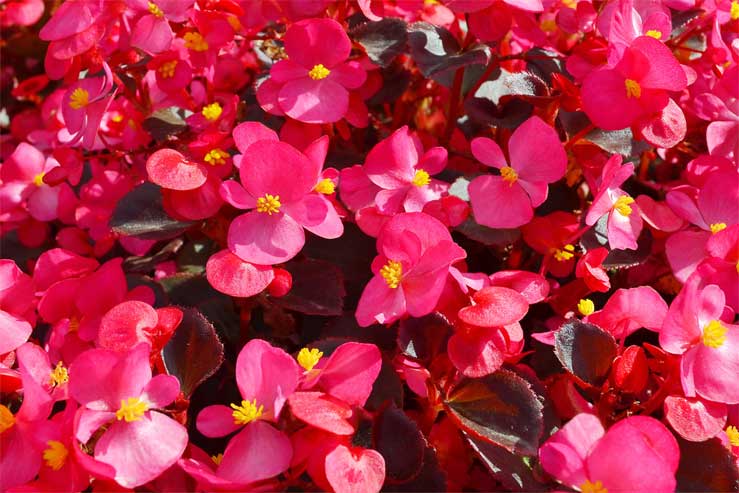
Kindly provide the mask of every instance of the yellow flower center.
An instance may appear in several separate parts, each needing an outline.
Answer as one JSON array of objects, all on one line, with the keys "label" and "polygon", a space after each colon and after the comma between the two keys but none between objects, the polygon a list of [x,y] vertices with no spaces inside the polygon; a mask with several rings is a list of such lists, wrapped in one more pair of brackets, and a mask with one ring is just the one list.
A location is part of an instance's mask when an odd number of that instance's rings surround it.
[{"label": "yellow flower center", "polygon": [[274,196],[269,194],[265,194],[264,197],[257,198],[257,211],[262,213],[266,213],[269,215],[275,214],[280,212],[281,202],[280,204],[279,195]]},{"label": "yellow flower center", "polygon": [[44,185],[43,179],[45,174],[46,173],[43,172],[36,174],[33,179],[33,183],[38,187],[40,187]]},{"label": "yellow flower center", "polygon": [[112,121],[115,123],[119,123],[123,121],[124,117],[124,115],[120,113],[116,113],[111,117],[111,121]]},{"label": "yellow flower center", "polygon": [[384,279],[389,287],[393,289],[397,288],[399,286],[402,276],[402,265],[400,262],[389,260],[380,270],[380,274]]},{"label": "yellow flower center", "polygon": [[217,101],[208,105],[204,106],[201,112],[206,119],[210,121],[215,121],[222,115],[223,109]]},{"label": "yellow flower center", "polygon": [[715,234],[723,230],[727,227],[726,223],[720,222],[722,223],[714,223],[710,225],[710,229],[713,234]]},{"label": "yellow flower center", "polygon": [[64,367],[62,362],[60,360],[50,374],[50,385],[54,386],[58,386],[68,382],[69,378],[68,374],[68,370]]},{"label": "yellow flower center", "polygon": [[9,408],[1,404],[0,405],[0,433],[4,432],[10,428],[15,424],[15,418]]},{"label": "yellow flower center", "polygon": [[712,348],[719,348],[725,343],[726,337],[726,333],[728,330],[719,320],[712,320],[703,328],[702,341],[705,346]]},{"label": "yellow flower center", "polygon": [[646,36],[652,37],[658,40],[660,40],[662,36],[662,32],[658,30],[649,30],[648,32],[647,30]]},{"label": "yellow flower center", "polygon": [[420,187],[427,186],[430,182],[430,177],[429,173],[424,170],[420,169],[415,172],[414,177],[412,181],[413,185]]},{"label": "yellow flower center", "polygon": [[641,88],[638,82],[632,79],[626,79],[624,83],[626,90],[626,94],[627,98],[633,98],[631,97],[640,98],[641,96]]},{"label": "yellow flower center", "polygon": [[164,14],[160,7],[153,2],[149,1],[148,4],[148,9],[151,14],[155,16],[160,18],[164,16]]},{"label": "yellow flower center", "polygon": [[211,165],[221,165],[225,163],[228,156],[230,155],[226,152],[221,149],[217,148],[211,150],[205,155],[204,160],[207,163]]},{"label": "yellow flower center", "polygon": [[174,76],[176,68],[178,64],[178,60],[171,60],[161,64],[157,71],[162,78],[166,79],[171,78]]},{"label": "yellow flower center", "polygon": [[68,327],[69,332],[75,332],[79,330],[80,323],[79,319],[73,316],[73,317],[69,319],[69,329]]},{"label": "yellow flower center", "polygon": [[74,110],[78,110],[87,106],[89,102],[89,92],[86,90],[78,87],[74,90],[70,96],[69,106]]},{"label": "yellow flower center", "polygon": [[319,361],[323,355],[323,352],[322,352],[316,348],[309,349],[307,348],[302,348],[299,352],[297,358],[298,363],[307,371],[311,371]]},{"label": "yellow flower center", "polygon": [[234,15],[228,15],[226,19],[227,19],[227,21],[234,31],[238,32],[242,27],[242,25],[238,17]]},{"label": "yellow flower center", "polygon": [[730,16],[731,20],[739,20],[739,1],[735,0],[733,0],[730,7]]},{"label": "yellow flower center", "polygon": [[257,402],[255,398],[252,402],[244,400],[241,401],[241,406],[233,403],[229,406],[234,410],[232,414],[235,424],[240,425],[245,425],[258,419],[262,415],[264,406],[263,405],[257,406]]},{"label": "yellow flower center", "polygon": [[503,180],[509,183],[509,186],[512,186],[516,182],[518,178],[518,174],[513,168],[509,166],[502,167],[500,171]]},{"label": "yellow flower center", "polygon": [[595,481],[594,483],[588,480],[586,480],[580,487],[582,493],[608,493],[608,491],[603,485],[601,481]]},{"label": "yellow flower center", "polygon": [[125,420],[126,422],[130,422],[139,420],[149,408],[148,404],[137,397],[131,397],[127,399],[122,399],[120,407],[115,413],[117,420]]},{"label": "yellow flower center", "polygon": [[335,186],[332,180],[328,178],[324,178],[318,183],[314,189],[316,192],[327,195],[332,195],[335,191]]},{"label": "yellow flower center", "polygon": [[309,75],[311,79],[316,80],[321,80],[325,78],[330,74],[330,70],[326,68],[323,64],[317,64],[309,71]]},{"label": "yellow flower center", "polygon": [[47,442],[48,448],[43,451],[43,458],[48,466],[53,470],[57,471],[63,467],[66,461],[68,454],[68,450],[63,443],[55,440],[51,440]]},{"label": "yellow flower center", "polygon": [[201,52],[208,50],[209,46],[207,42],[202,35],[198,32],[189,32],[184,35],[185,47],[194,51]]},{"label": "yellow flower center", "polygon": [[573,258],[575,249],[574,245],[570,244],[566,244],[562,249],[555,249],[554,254],[555,259],[560,262],[569,260]]},{"label": "yellow flower center", "polygon": [[635,202],[635,201],[632,197],[625,195],[618,197],[613,206],[613,209],[623,216],[627,217],[633,212],[632,207],[629,205]]},{"label": "yellow flower center", "polygon": [[583,316],[587,316],[591,314],[595,311],[595,307],[593,301],[587,298],[584,298],[579,301],[577,306],[578,310]]},{"label": "yellow flower center", "polygon": [[211,456],[211,458],[216,465],[220,465],[220,462],[221,464],[223,458],[223,454],[221,453]]},{"label": "yellow flower center", "polygon": [[728,426],[725,431],[731,445],[735,447],[739,447],[739,429],[735,426]]}]

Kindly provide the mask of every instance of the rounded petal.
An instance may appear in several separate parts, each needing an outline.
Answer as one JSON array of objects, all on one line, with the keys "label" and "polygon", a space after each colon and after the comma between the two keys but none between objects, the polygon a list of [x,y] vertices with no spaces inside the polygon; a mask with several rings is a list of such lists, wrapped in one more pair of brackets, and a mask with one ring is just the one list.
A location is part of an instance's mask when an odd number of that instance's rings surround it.
[{"label": "rounded petal", "polygon": [[563,177],[566,169],[567,157],[563,146],[555,130],[538,117],[533,116],[520,125],[513,133],[508,144],[511,165],[516,171],[522,180],[535,183],[539,182],[552,183]]},{"label": "rounded petal", "polygon": [[352,417],[352,410],[348,405],[341,401],[321,392],[294,392],[288,400],[292,413],[295,417],[310,425],[337,435],[351,435],[356,431],[350,420]]},{"label": "rounded petal", "polygon": [[274,428],[268,423],[259,420],[249,424],[229,442],[217,471],[218,476],[240,484],[246,484],[274,477],[288,469],[292,455],[292,446],[288,437],[282,432]]},{"label": "rounded petal", "polygon": [[499,176],[485,175],[476,178],[471,181],[468,188],[473,212],[475,219],[479,224],[493,228],[516,228],[529,222],[533,216],[533,210],[530,197],[518,183],[509,184]]},{"label": "rounded petal", "polygon": [[699,192],[697,201],[699,209],[705,221],[709,226],[718,223],[725,223],[727,226],[739,223],[739,188],[739,174],[734,170],[730,171],[720,171],[712,173],[707,179]]},{"label": "rounded petal", "polygon": [[241,182],[247,192],[254,198],[259,198],[267,194],[279,197],[280,202],[284,204],[300,200],[313,189],[319,179],[320,170],[302,153],[290,145],[282,142],[263,140],[251,144],[248,153],[243,156],[240,167],[240,174]]},{"label": "rounded petal", "polygon": [[483,137],[479,137],[472,140],[470,144],[472,155],[479,161],[487,166],[498,168],[502,168],[508,164],[501,149],[496,142],[489,138]]},{"label": "rounded petal", "polygon": [[383,278],[379,276],[374,276],[365,287],[360,298],[356,311],[356,318],[359,325],[365,327],[377,323],[383,323],[388,324],[396,320],[406,313],[406,308],[405,298],[401,287],[393,289],[389,287]]},{"label": "rounded petal", "polygon": [[26,342],[33,331],[33,327],[24,319],[19,318],[0,309],[0,355],[7,353],[17,348]]},{"label": "rounded petal", "polygon": [[350,342],[341,345],[333,352],[321,370],[318,382],[322,389],[332,396],[337,398],[350,405],[363,406],[370,394],[375,380],[379,374],[382,363],[382,357],[377,347],[372,344]]},{"label": "rounded petal", "polygon": [[289,205],[286,209],[286,213],[294,219],[306,229],[316,235],[328,239],[334,239],[340,237],[343,233],[344,229],[342,221],[331,202],[322,196],[316,194],[306,195],[303,201]]},{"label": "rounded petal", "polygon": [[330,19],[307,19],[293,24],[286,33],[284,39],[285,47],[290,59],[310,70],[314,65],[321,64],[328,68],[332,68],[348,58],[351,48],[351,43],[343,27],[337,21]]},{"label": "rounded petal", "polygon": [[175,190],[189,190],[197,188],[204,184],[207,178],[207,169],[201,164],[189,161],[180,153],[172,149],[160,149],[151,155],[147,160],[146,166],[150,181],[162,187]]},{"label": "rounded petal", "polygon": [[700,399],[671,395],[664,399],[664,412],[666,420],[679,435],[688,440],[698,442],[704,441],[718,435],[723,429],[726,424],[727,414],[727,406],[722,403],[716,403]]},{"label": "rounded petal", "polygon": [[727,330],[723,344],[716,348],[699,343],[694,350],[696,354],[692,367],[693,378],[696,393],[707,400],[729,404],[739,404],[739,366],[739,326],[723,323]]},{"label": "rounded petal", "polygon": [[262,140],[279,141],[279,137],[275,131],[258,122],[249,122],[251,121],[241,123],[235,127],[232,134],[235,144],[241,153],[246,153],[249,146],[255,142]]},{"label": "rounded petal", "polygon": [[98,345],[103,348],[118,351],[127,351],[140,342],[149,342],[149,337],[146,331],[157,326],[158,320],[157,312],[148,304],[138,301],[126,301],[115,306],[104,315],[100,323],[100,328],[98,334]]},{"label": "rounded petal", "polygon": [[346,115],[349,102],[349,94],[343,86],[329,79],[315,80],[307,77],[287,82],[280,90],[278,96],[278,103],[281,109],[290,117],[306,123],[332,123],[338,121]]},{"label": "rounded petal", "polygon": [[375,184],[385,189],[396,189],[408,186],[415,175],[415,168],[419,161],[418,151],[407,126],[403,126],[381,141],[372,148],[368,154],[365,161],[364,170],[371,181]]},{"label": "rounded petal", "polygon": [[233,409],[224,405],[213,405],[205,407],[197,414],[196,425],[198,431],[207,437],[215,438],[225,436],[241,428],[241,425],[235,423],[233,416]]},{"label": "rounded petal", "polygon": [[639,80],[639,84],[644,88],[663,89],[669,91],[682,91],[687,85],[687,78],[684,70],[669,48],[662,42],[649,36],[640,36],[633,41],[629,49],[639,53],[648,59],[650,67],[648,72]]},{"label": "rounded petal", "polygon": [[346,445],[339,445],[326,456],[325,463],[326,476],[335,493],[378,493],[385,480],[385,462],[383,456],[375,450],[357,448],[350,450]]},{"label": "rounded petal", "polygon": [[228,235],[228,246],[231,251],[245,261],[261,265],[272,265],[285,262],[293,258],[302,248],[305,242],[303,228],[288,216],[282,214],[270,215],[253,211],[237,217],[230,225]]},{"label": "rounded petal", "polygon": [[500,329],[494,328],[490,329],[483,328],[459,331],[449,338],[447,350],[449,358],[457,369],[464,375],[471,378],[479,378],[495,372],[502,366],[507,348],[505,338]]},{"label": "rounded petal", "polygon": [[509,288],[497,286],[489,286],[475,293],[472,297],[473,305],[461,309],[458,314],[460,320],[470,325],[481,327],[498,327],[515,323],[522,319],[528,311],[528,304],[526,300],[520,293]]},{"label": "rounded petal", "polygon": [[596,415],[581,413],[572,418],[566,425],[548,439],[541,447],[539,451],[539,456],[543,469],[548,473],[567,485],[581,485],[587,478],[585,468],[585,461],[590,451],[606,432]]},{"label": "rounded petal", "polygon": [[152,407],[159,408],[163,408],[174,402],[180,391],[179,379],[171,375],[160,374],[153,377],[145,387],[142,392],[141,398],[149,403]]},{"label": "rounded petal", "polygon": [[637,98],[630,98],[626,96],[625,78],[614,69],[602,69],[591,72],[584,80],[581,92],[583,110],[595,125],[605,130],[616,130],[628,127],[643,113]]},{"label": "rounded petal", "polygon": [[343,63],[331,69],[328,79],[338,83],[339,84],[348,89],[357,89],[366,81],[367,73],[360,63],[355,61],[348,61],[350,62]]},{"label": "rounded petal", "polygon": [[257,265],[246,262],[226,249],[224,249],[210,257],[206,265],[206,276],[210,284],[218,291],[235,297],[250,297],[262,292],[274,278],[274,271],[270,266]]},{"label": "rounded petal", "polygon": [[219,193],[222,199],[231,205],[239,209],[252,209],[256,207],[256,198],[252,197],[244,188],[242,185],[233,180],[229,180],[220,184]]}]

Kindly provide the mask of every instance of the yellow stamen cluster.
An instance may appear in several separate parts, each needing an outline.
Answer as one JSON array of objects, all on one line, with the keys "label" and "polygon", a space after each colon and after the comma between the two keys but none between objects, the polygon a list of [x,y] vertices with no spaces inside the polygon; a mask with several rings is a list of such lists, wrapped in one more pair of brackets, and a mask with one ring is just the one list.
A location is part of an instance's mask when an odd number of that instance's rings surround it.
[{"label": "yellow stamen cluster", "polygon": [[127,399],[122,399],[120,407],[115,413],[117,420],[125,420],[126,422],[130,422],[140,420],[149,408],[148,404],[137,397],[131,397]]},{"label": "yellow stamen cluster", "polygon": [[79,330],[80,323],[79,319],[73,316],[73,317],[69,319],[69,324],[68,331],[71,332],[75,332]]},{"label": "yellow stamen cluster", "polygon": [[311,371],[323,356],[323,352],[322,352],[316,348],[309,349],[307,348],[302,348],[299,352],[297,358],[298,364],[306,371]]},{"label": "yellow stamen cluster", "polygon": [[647,36],[652,37],[658,40],[660,40],[662,36],[662,32],[658,30],[648,30],[647,33],[644,34]]},{"label": "yellow stamen cluster", "polygon": [[739,1],[735,0],[733,0],[730,7],[730,16],[731,20],[735,20],[733,21],[739,20]]},{"label": "yellow stamen cluster", "polygon": [[1,404],[0,405],[0,434],[11,428],[15,423],[15,418],[9,408]]},{"label": "yellow stamen cluster", "polygon": [[582,493],[608,493],[608,491],[603,485],[601,481],[597,481],[593,482],[587,480],[582,484],[580,485],[580,489]]},{"label": "yellow stamen cluster", "polygon": [[199,52],[207,51],[209,47],[208,43],[200,33],[196,32],[189,32],[184,35],[185,47],[194,51]]},{"label": "yellow stamen cluster", "polygon": [[111,117],[111,121],[112,121],[115,123],[119,123],[123,121],[124,117],[124,115],[120,113],[116,113]]},{"label": "yellow stamen cluster", "polygon": [[726,334],[728,330],[719,320],[711,320],[703,329],[703,333],[701,338],[704,345],[711,348],[719,348],[726,342]]},{"label": "yellow stamen cluster", "polygon": [[413,185],[420,187],[427,186],[430,182],[430,177],[429,173],[424,170],[420,169],[416,171],[414,176],[412,180]]},{"label": "yellow stamen cluster", "polygon": [[220,465],[222,461],[223,457],[223,453],[221,453],[211,456],[211,458],[216,465]]},{"label": "yellow stamen cluster", "polygon": [[402,265],[400,262],[389,260],[380,270],[380,274],[384,279],[389,287],[393,289],[397,288],[399,286],[402,276]]},{"label": "yellow stamen cluster", "polygon": [[89,104],[89,92],[86,90],[79,87],[74,90],[70,96],[69,107],[75,110],[78,110],[85,107]]},{"label": "yellow stamen cluster", "polygon": [[725,431],[730,444],[734,447],[739,447],[739,429],[735,426],[728,426]]},{"label": "yellow stamen cluster", "polygon": [[223,109],[217,101],[208,105],[204,106],[201,112],[206,119],[210,121],[215,121],[222,115]]},{"label": "yellow stamen cluster", "polygon": [[635,202],[633,198],[627,195],[623,195],[616,200],[613,205],[613,209],[623,216],[628,217],[633,211],[632,207],[629,205]]},{"label": "yellow stamen cluster", "polygon": [[518,178],[518,174],[511,166],[505,166],[499,170],[504,181],[508,182],[509,186],[511,186],[516,182]]},{"label": "yellow stamen cluster", "polygon": [[641,87],[638,82],[632,79],[625,79],[624,83],[626,90],[626,94],[627,98],[633,98],[631,97],[640,98],[641,96]]},{"label": "yellow stamen cluster", "polygon": [[330,70],[326,68],[323,64],[316,64],[309,72],[309,77],[314,80],[321,80],[326,78],[330,74]]},{"label": "yellow stamen cluster", "polygon": [[719,223],[714,223],[710,225],[710,229],[713,234],[715,234],[725,229],[726,229],[727,225],[726,223],[721,222]]},{"label": "yellow stamen cluster", "polygon": [[63,365],[63,364],[60,360],[50,374],[50,385],[54,386],[58,386],[68,382],[69,378],[68,371]]},{"label": "yellow stamen cluster", "polygon": [[229,155],[228,153],[219,148],[216,148],[211,150],[205,155],[204,160],[207,163],[211,165],[220,165],[225,164],[226,160]]},{"label": "yellow stamen cluster", "polygon": [[264,406],[263,405],[257,406],[257,402],[255,398],[252,402],[246,400],[242,400],[240,405],[238,405],[233,403],[229,406],[234,410],[232,414],[235,424],[240,425],[245,425],[258,419],[262,415]]},{"label": "yellow stamen cluster", "polygon": [[33,182],[35,186],[40,187],[44,185],[43,179],[45,174],[44,172],[39,172],[41,173],[36,174],[33,179]]},{"label": "yellow stamen cluster", "polygon": [[573,244],[567,244],[561,249],[555,249],[554,254],[554,258],[558,261],[562,262],[563,261],[571,260],[574,256],[574,252],[575,248]]},{"label": "yellow stamen cluster", "polygon": [[335,191],[335,185],[332,180],[328,178],[324,178],[315,186],[314,190],[319,193],[326,195],[332,195]]},{"label": "yellow stamen cluster", "polygon": [[257,198],[257,211],[262,213],[266,213],[271,216],[273,214],[279,213],[281,205],[279,194],[274,196],[269,194],[265,194],[264,197]]},{"label": "yellow stamen cluster", "polygon": [[47,466],[56,471],[57,471],[63,467],[68,456],[68,450],[63,443],[55,440],[51,440],[47,442],[48,447],[43,452],[43,458],[47,465]]},{"label": "yellow stamen cluster", "polygon": [[595,307],[593,301],[587,298],[586,298],[579,301],[577,306],[578,310],[583,316],[587,316],[591,314],[595,311]]},{"label": "yellow stamen cluster", "polygon": [[160,18],[164,16],[164,14],[160,7],[153,2],[149,1],[148,4],[148,9],[151,14],[155,16]]},{"label": "yellow stamen cluster", "polygon": [[171,60],[161,64],[157,70],[158,74],[165,79],[171,78],[174,76],[176,68],[178,64],[178,60]]}]

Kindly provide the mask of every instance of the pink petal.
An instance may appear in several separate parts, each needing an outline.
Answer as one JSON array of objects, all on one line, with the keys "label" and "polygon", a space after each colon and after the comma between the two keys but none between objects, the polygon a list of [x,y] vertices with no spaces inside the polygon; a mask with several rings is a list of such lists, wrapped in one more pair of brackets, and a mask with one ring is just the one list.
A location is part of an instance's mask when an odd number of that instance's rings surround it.
[{"label": "pink petal", "polygon": [[368,154],[365,161],[364,170],[371,181],[375,184],[386,189],[396,189],[405,187],[409,185],[414,176],[419,157],[417,149],[407,126],[403,126],[394,132],[390,136],[376,144]]},{"label": "pink petal", "polygon": [[295,417],[310,425],[337,435],[350,435],[354,433],[355,429],[350,420],[353,414],[351,408],[341,401],[321,392],[294,392],[288,400],[292,413]]},{"label": "pink petal", "polygon": [[497,327],[512,324],[522,319],[528,311],[528,304],[523,296],[514,290],[505,287],[491,286],[482,289],[472,296],[473,305],[461,309],[458,314],[460,320],[470,325],[481,327]]},{"label": "pink petal", "polygon": [[17,348],[27,341],[33,331],[33,327],[25,320],[17,317],[4,311],[0,310],[0,355],[7,353]]},{"label": "pink petal", "polygon": [[671,267],[676,278],[681,282],[685,282],[690,275],[696,270],[697,266],[705,256],[705,249],[706,241],[710,238],[710,233],[703,231],[696,231],[686,230],[675,233],[668,238],[665,245],[665,253]]},{"label": "pink petal", "polygon": [[339,84],[348,89],[357,89],[366,81],[367,73],[358,61],[350,61],[336,66],[331,69],[328,79],[338,83]]},{"label": "pink petal", "polygon": [[508,164],[502,151],[496,142],[491,139],[484,137],[479,137],[472,140],[470,144],[472,154],[477,160],[486,165],[497,168],[502,168]]},{"label": "pink petal", "polygon": [[479,224],[493,228],[513,228],[521,226],[529,222],[533,217],[533,210],[529,196],[519,184],[515,183],[511,185],[499,176],[483,175],[472,180],[469,185],[469,195],[475,219]]},{"label": "pink petal", "polygon": [[727,408],[725,404],[678,396],[668,396],[664,402],[664,409],[665,419],[679,435],[688,440],[698,442],[704,441],[712,438],[722,431],[726,424]]},{"label": "pink petal", "polygon": [[330,69],[348,58],[351,48],[351,43],[343,27],[337,22],[331,19],[307,19],[293,24],[288,30],[284,38],[285,47],[290,59],[310,70],[314,65],[321,64]]},{"label": "pink petal", "polygon": [[215,438],[225,436],[241,428],[241,425],[236,424],[233,417],[233,409],[224,405],[212,405],[206,407],[199,412],[197,416],[196,423],[197,430],[204,435],[208,437]]},{"label": "pink petal", "polygon": [[739,382],[736,377],[739,373],[739,326],[723,323],[727,329],[725,342],[718,348],[709,347],[701,343],[696,346],[692,370],[696,393],[707,400],[729,404],[739,404]]},{"label": "pink petal", "polygon": [[343,233],[344,229],[343,224],[334,207],[329,200],[322,196],[315,194],[311,194],[306,196],[302,202],[290,204],[285,209],[286,213],[288,214],[306,229],[316,235],[328,239],[334,239],[340,237]]},{"label": "pink petal", "polygon": [[282,84],[295,79],[307,77],[310,69],[290,59],[283,59],[273,65],[270,70],[270,76],[273,81],[278,84]]},{"label": "pink petal", "polygon": [[153,15],[145,15],[138,20],[135,25],[131,34],[131,46],[137,47],[154,54],[162,52],[170,48],[174,35],[167,19]]},{"label": "pink petal", "polygon": [[739,123],[735,121],[714,121],[709,124],[706,133],[706,139],[708,148],[711,155],[718,156],[722,156],[731,159],[735,159],[739,154],[739,127]]},{"label": "pink petal", "polygon": [[250,195],[242,186],[242,185],[233,180],[228,180],[220,184],[219,193],[222,199],[231,205],[239,209],[251,209],[255,208],[257,199]]},{"label": "pink petal", "polygon": [[171,375],[160,374],[153,377],[145,387],[142,392],[141,398],[147,402],[153,407],[158,408],[163,408],[174,402],[180,391],[180,387],[178,379]]},{"label": "pink petal", "polygon": [[349,94],[343,86],[329,79],[315,80],[308,77],[287,82],[278,93],[278,101],[280,108],[290,117],[305,123],[332,123],[338,121],[346,115],[349,102]]},{"label": "pink petal", "polygon": [[495,372],[502,366],[507,348],[506,341],[499,328],[477,328],[469,330],[458,331],[449,339],[447,349],[449,358],[457,369],[464,375],[471,378],[479,378]]},{"label": "pink petal", "polygon": [[441,172],[446,167],[448,159],[448,153],[446,149],[442,147],[433,147],[425,152],[421,157],[416,167],[418,169],[422,169],[429,173],[429,175],[434,175]]},{"label": "pink petal", "polygon": [[244,261],[262,265],[272,265],[285,262],[295,256],[302,248],[305,242],[303,228],[288,216],[282,214],[270,215],[253,211],[237,217],[230,225],[228,235],[228,248]]},{"label": "pink petal", "polygon": [[377,323],[390,323],[396,320],[405,313],[406,309],[405,300],[401,286],[395,289],[390,288],[382,277],[376,275],[369,282],[364,289],[358,304],[355,315],[359,325],[365,327]]},{"label": "pink petal", "polygon": [[718,223],[722,223],[730,225],[739,223],[739,188],[739,175],[735,171],[720,171],[712,173],[707,179],[699,193],[697,202],[701,213],[705,221],[709,226]]},{"label": "pink petal", "polygon": [[372,387],[382,365],[382,359],[379,351],[375,345],[350,342],[341,345],[332,353],[319,375],[319,384],[324,391],[352,406],[363,406],[372,391]]},{"label": "pink petal", "polygon": [[327,480],[336,493],[379,493],[385,479],[385,462],[381,454],[373,450],[356,448],[351,450],[344,445],[339,445],[326,456],[325,465]]},{"label": "pink petal", "polygon": [[232,438],[224,452],[223,458],[217,470],[218,476],[240,484],[246,484],[273,477],[287,470],[292,456],[292,448],[289,438],[282,432],[277,430],[267,423],[259,420],[248,424],[242,431]]},{"label": "pink petal", "polygon": [[650,286],[642,286],[634,288],[619,289],[609,299],[603,309],[589,316],[589,321],[609,331],[616,337],[625,337],[641,327],[656,331],[660,330],[668,311],[667,305],[663,298]]},{"label": "pink petal", "polygon": [[246,153],[250,145],[260,140],[280,141],[279,140],[277,133],[259,122],[243,122],[236,126],[233,131],[233,138],[237,147],[241,153]]},{"label": "pink petal", "polygon": [[613,249],[631,249],[636,250],[638,246],[637,240],[643,227],[643,221],[638,211],[633,211],[627,216],[621,215],[618,211],[614,210],[609,214],[607,225],[609,246]]},{"label": "pink petal", "polygon": [[625,78],[615,70],[609,69],[600,69],[590,73],[583,82],[581,93],[583,109],[594,124],[605,130],[616,130],[628,127],[638,116],[642,114],[642,110],[637,98],[630,98],[626,97]]},{"label": "pink petal", "polygon": [[146,166],[150,181],[165,188],[176,190],[189,190],[197,188],[205,183],[207,176],[207,172],[206,168],[198,163],[190,162],[180,153],[172,149],[161,149],[151,155],[147,160]]},{"label": "pink petal", "polygon": [[229,251],[224,249],[210,257],[206,265],[206,276],[209,282],[216,290],[234,297],[250,297],[262,292],[274,278],[274,272],[272,267],[252,264],[244,261]]},{"label": "pink petal", "polygon": [[33,218],[42,221],[50,221],[56,219],[58,215],[58,211],[60,188],[58,187],[43,186],[34,191],[28,199],[27,206],[29,212]]},{"label": "pink petal", "polygon": [[566,169],[567,157],[562,144],[555,130],[538,117],[534,116],[528,119],[515,130],[510,139],[508,145],[511,165],[517,172],[522,180],[535,183],[539,182],[552,183],[563,177]]},{"label": "pink petal", "polygon": [[657,88],[672,91],[681,91],[687,86],[687,79],[684,71],[670,49],[666,47],[664,43],[649,36],[641,36],[634,40],[629,49],[638,52],[649,60],[650,68],[649,72],[637,82],[644,88]]},{"label": "pink petal", "polygon": [[[249,148],[249,152],[243,156],[240,167],[240,174],[241,182],[247,192],[253,197],[258,198],[268,194],[279,197],[280,202],[284,204],[300,200],[313,189],[319,179],[320,168],[316,167],[305,155],[290,145],[282,142],[263,140],[253,143]],[[290,179],[286,180],[287,175]]]},{"label": "pink petal", "polygon": [[149,337],[146,329],[152,329],[157,326],[158,318],[156,311],[148,304],[138,301],[126,301],[115,306],[104,315],[100,323],[100,328],[98,334],[98,346],[115,351],[128,351],[140,342],[149,342]]},{"label": "pink petal", "polygon": [[651,226],[659,231],[668,232],[673,232],[679,230],[684,224],[683,220],[672,212],[671,208],[664,202],[658,202],[646,195],[639,195],[635,200],[639,207],[639,211],[643,219]]},{"label": "pink petal", "polygon": [[565,484],[570,485],[579,485],[585,482],[587,475],[585,468],[585,461],[591,449],[605,435],[605,430],[597,417],[590,414],[581,413],[572,418],[566,425],[548,439],[541,447],[539,451],[539,458],[544,470]]}]

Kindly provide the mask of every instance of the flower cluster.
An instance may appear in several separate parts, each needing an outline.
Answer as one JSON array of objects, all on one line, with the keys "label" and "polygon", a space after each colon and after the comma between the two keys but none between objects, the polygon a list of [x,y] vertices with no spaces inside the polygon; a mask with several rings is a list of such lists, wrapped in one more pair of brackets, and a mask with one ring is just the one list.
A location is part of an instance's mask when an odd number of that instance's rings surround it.
[{"label": "flower cluster", "polygon": [[0,96],[0,491],[332,491],[338,493],[393,491],[734,491],[739,487],[739,0],[0,0]]}]

